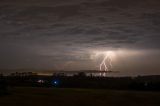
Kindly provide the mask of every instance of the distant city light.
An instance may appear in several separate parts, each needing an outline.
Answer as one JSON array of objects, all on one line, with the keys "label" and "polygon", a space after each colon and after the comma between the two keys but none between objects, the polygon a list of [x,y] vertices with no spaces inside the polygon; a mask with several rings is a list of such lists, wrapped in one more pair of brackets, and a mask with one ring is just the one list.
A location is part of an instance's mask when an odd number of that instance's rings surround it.
[{"label": "distant city light", "polygon": [[41,80],[41,79],[36,82],[40,83],[44,83],[44,80]]}]

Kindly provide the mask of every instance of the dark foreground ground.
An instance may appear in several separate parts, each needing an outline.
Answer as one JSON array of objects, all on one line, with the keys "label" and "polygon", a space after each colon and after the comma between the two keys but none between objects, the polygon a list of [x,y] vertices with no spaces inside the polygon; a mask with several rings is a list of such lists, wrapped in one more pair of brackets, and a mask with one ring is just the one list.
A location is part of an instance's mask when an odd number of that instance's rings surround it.
[{"label": "dark foreground ground", "polygon": [[30,87],[26,88],[18,87],[17,88],[13,88],[12,87],[11,94],[4,96],[0,97],[0,106],[160,106],[160,92],[150,92],[132,91],[127,91],[107,90],[87,89],[79,89],[53,88],[32,88]]}]

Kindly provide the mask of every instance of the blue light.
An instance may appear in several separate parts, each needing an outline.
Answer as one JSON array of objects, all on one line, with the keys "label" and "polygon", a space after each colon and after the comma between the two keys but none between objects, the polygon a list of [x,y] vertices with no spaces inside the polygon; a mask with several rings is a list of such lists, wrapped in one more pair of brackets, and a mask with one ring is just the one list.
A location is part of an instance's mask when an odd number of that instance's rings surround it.
[{"label": "blue light", "polygon": [[54,84],[57,84],[57,81],[54,81]]},{"label": "blue light", "polygon": [[60,83],[60,81],[56,79],[57,80],[52,80],[51,83],[53,86],[58,86]]}]

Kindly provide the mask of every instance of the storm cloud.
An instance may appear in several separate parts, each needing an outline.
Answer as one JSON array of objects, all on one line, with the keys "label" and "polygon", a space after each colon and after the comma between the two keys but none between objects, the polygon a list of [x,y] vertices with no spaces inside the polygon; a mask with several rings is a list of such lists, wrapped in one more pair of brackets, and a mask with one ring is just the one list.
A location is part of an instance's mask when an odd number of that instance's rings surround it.
[{"label": "storm cloud", "polygon": [[[1,51],[0,56],[2,58],[0,68],[5,68],[38,67],[44,64],[44,67],[54,68],[55,65],[64,64],[70,62],[74,63],[83,61],[87,63],[91,61],[88,53],[93,50],[118,50],[122,49],[137,50],[141,50],[154,53],[160,50],[160,14],[160,1],[156,0],[80,0],[67,0],[63,1],[59,0],[1,0],[0,3],[0,51]],[[26,61],[31,61],[25,64],[19,64],[26,60]],[[14,62],[7,62],[11,60]],[[87,65],[90,66],[91,62]],[[81,67],[78,64],[77,67]]]}]

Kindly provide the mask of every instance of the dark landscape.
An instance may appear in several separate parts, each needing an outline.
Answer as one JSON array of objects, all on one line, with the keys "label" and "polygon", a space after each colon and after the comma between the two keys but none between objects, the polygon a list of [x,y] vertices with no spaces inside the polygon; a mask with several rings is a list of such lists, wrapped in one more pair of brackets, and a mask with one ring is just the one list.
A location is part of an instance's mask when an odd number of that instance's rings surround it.
[{"label": "dark landscape", "polygon": [[20,87],[16,87],[11,89],[12,94],[6,96],[0,97],[0,102],[1,106],[31,106],[35,105],[42,106],[48,106],[52,105],[57,106],[83,106],[115,106],[119,105],[138,106],[159,106],[160,102],[159,100],[160,94],[160,92],[154,92],[134,91],[129,91],[123,90],[125,91],[113,90],[109,90],[93,89],[89,89],[69,88],[66,89],[62,88],[44,88]]},{"label": "dark landscape", "polygon": [[94,106],[116,106],[120,104],[132,106],[159,106],[160,102],[159,100],[160,96],[160,76],[150,76],[128,77],[101,77],[85,76],[85,74],[80,73],[76,75],[68,77],[68,76],[40,76],[36,75],[20,76],[1,76],[0,83],[0,102],[1,106],[27,106],[32,105],[47,106],[51,105],[62,106],[66,105],[67,106],[83,106],[87,105]]}]

